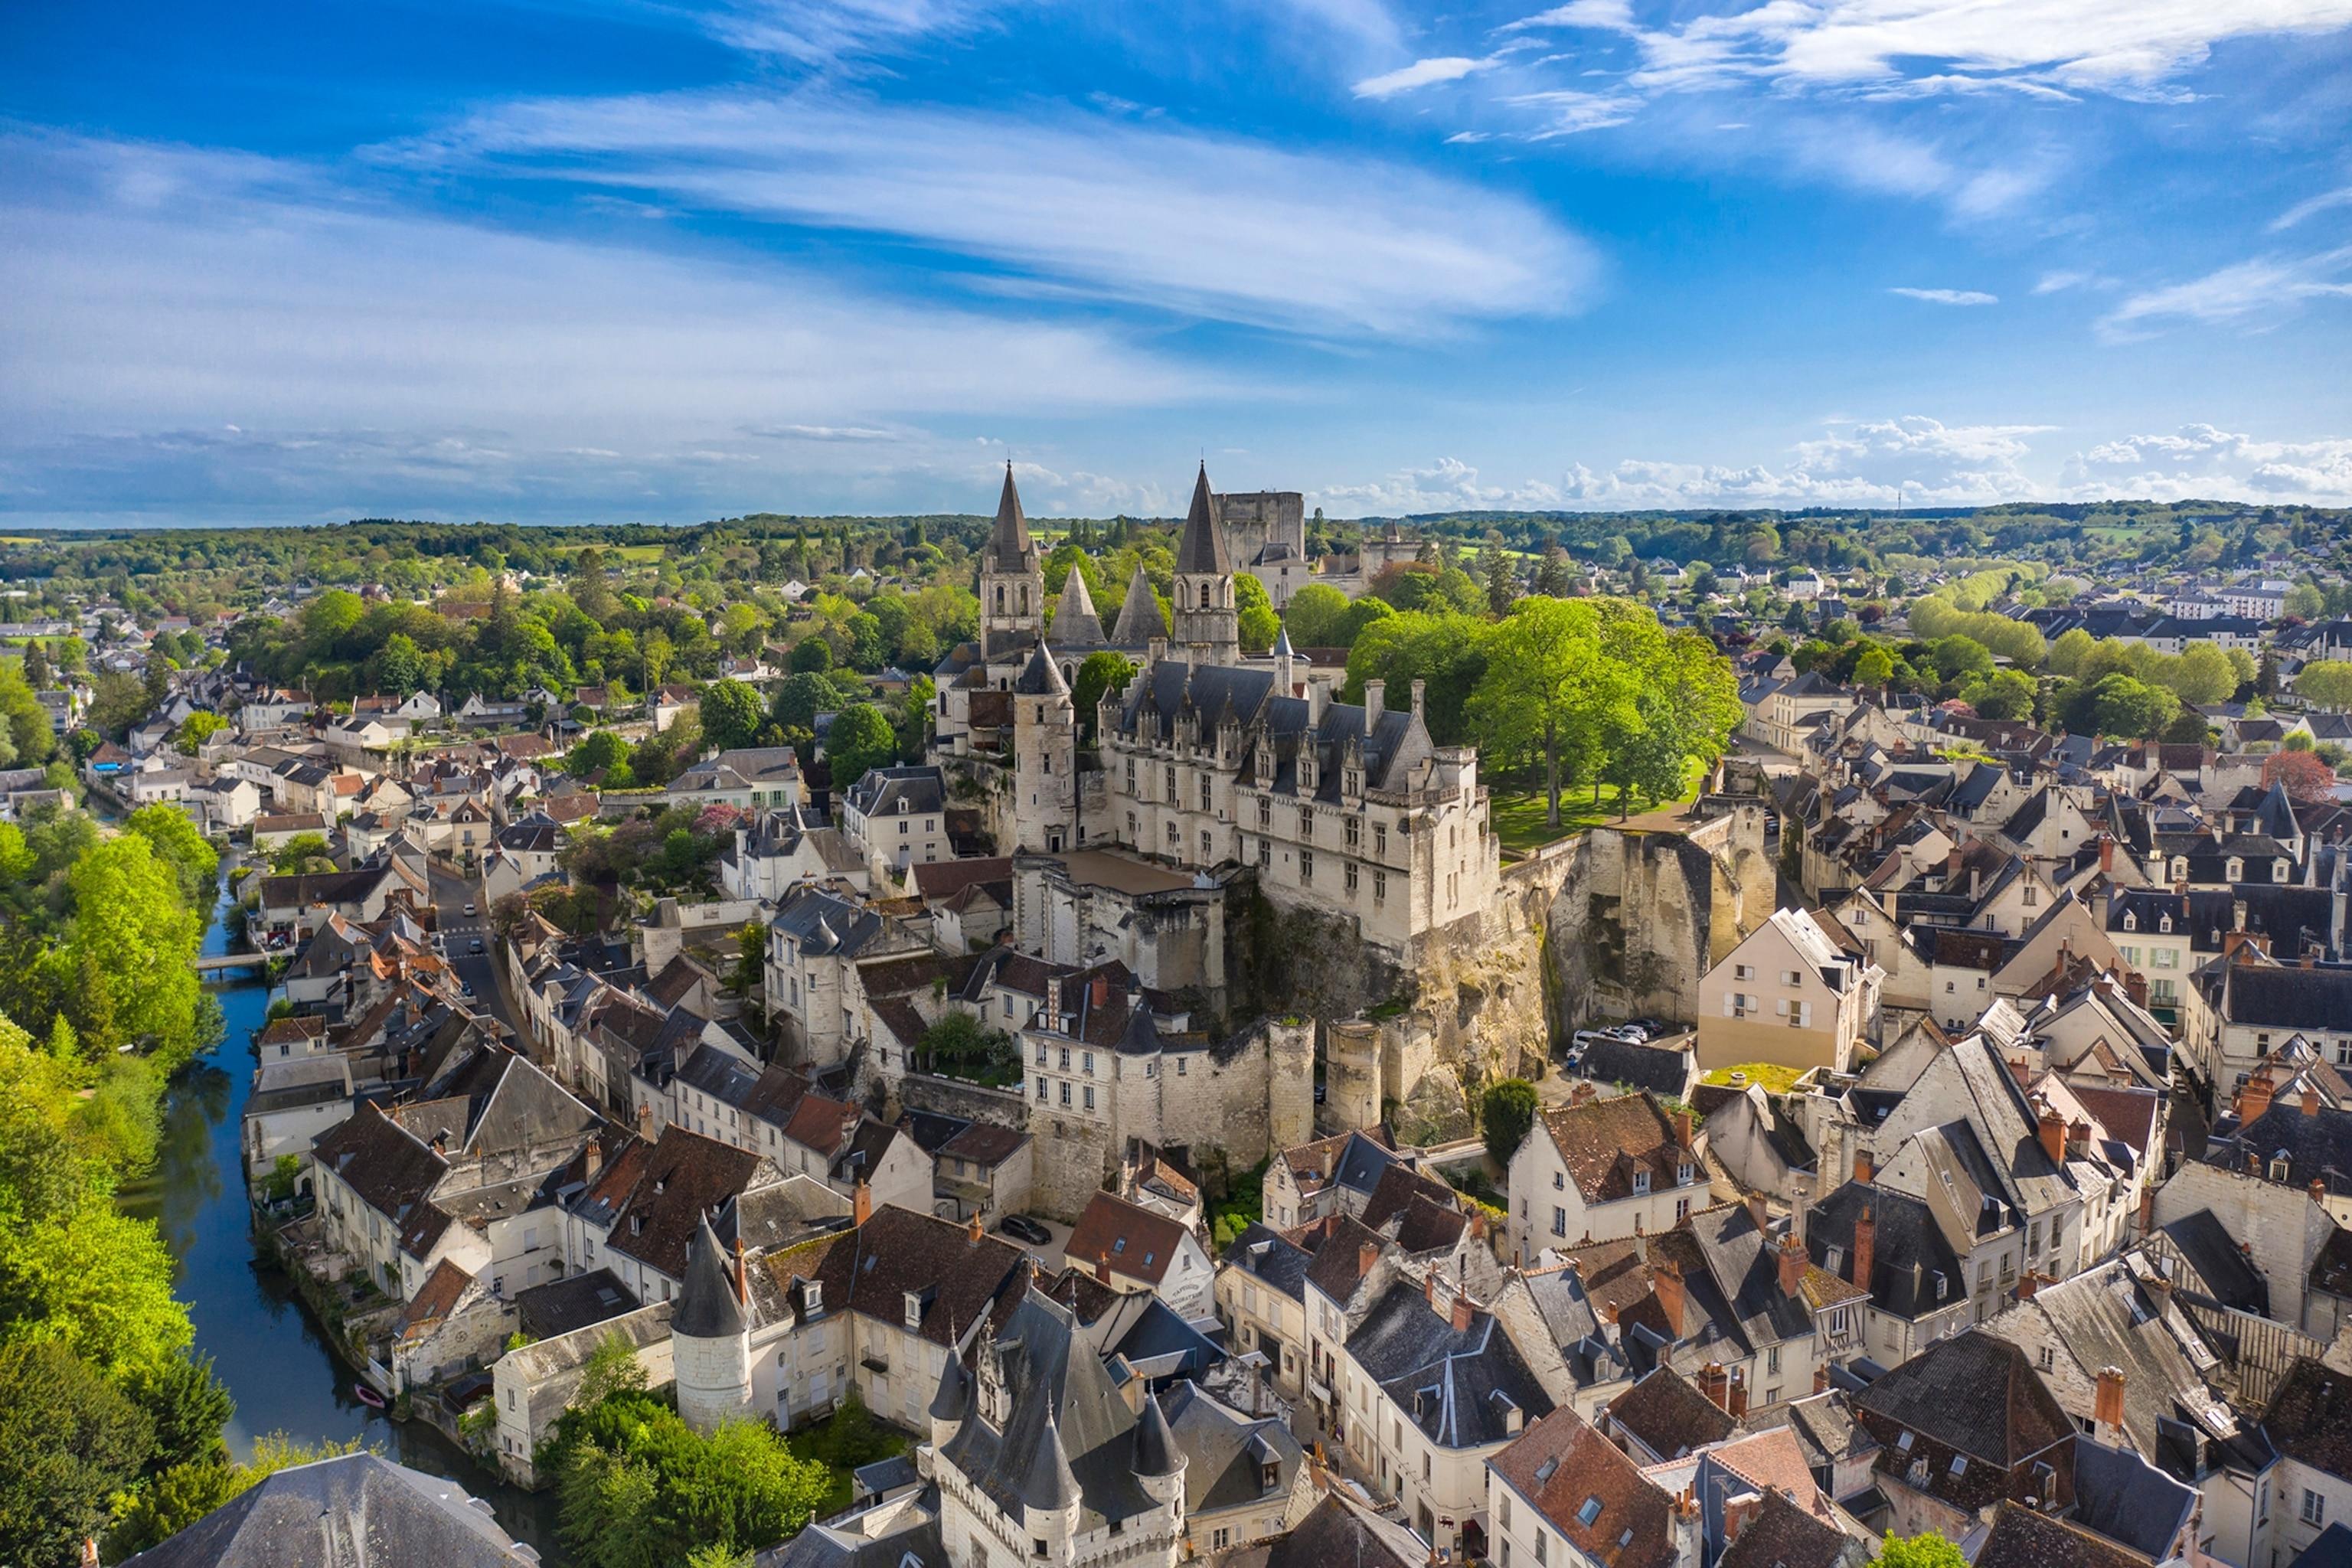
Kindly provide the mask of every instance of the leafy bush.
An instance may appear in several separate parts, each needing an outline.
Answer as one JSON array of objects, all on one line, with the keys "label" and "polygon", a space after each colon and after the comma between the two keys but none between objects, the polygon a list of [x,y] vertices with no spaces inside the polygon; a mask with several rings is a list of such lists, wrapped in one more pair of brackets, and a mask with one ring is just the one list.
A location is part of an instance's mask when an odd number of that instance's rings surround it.
[{"label": "leafy bush", "polygon": [[1530,1131],[1539,1106],[1539,1098],[1533,1085],[1523,1079],[1506,1079],[1487,1087],[1481,1102],[1481,1120],[1488,1155],[1506,1167]]}]

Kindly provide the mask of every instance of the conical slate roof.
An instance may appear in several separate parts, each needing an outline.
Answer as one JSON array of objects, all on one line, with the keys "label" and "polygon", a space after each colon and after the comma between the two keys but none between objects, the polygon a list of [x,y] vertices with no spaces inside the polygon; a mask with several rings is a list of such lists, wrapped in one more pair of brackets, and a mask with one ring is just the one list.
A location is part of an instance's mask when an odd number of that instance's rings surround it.
[{"label": "conical slate roof", "polygon": [[1102,626],[1083,573],[1074,564],[1066,578],[1053,617],[1052,635],[1068,647],[1095,647],[1105,642]]},{"label": "conical slate roof", "polygon": [[1134,1469],[1139,1477],[1158,1478],[1174,1475],[1182,1468],[1178,1448],[1156,1395],[1147,1394],[1135,1432]]},{"label": "conical slate roof", "polygon": [[1034,549],[1028,531],[1011,463],[1008,458],[1005,476],[987,551],[990,561],[1000,568],[1014,568],[1027,563]]},{"label": "conical slate roof", "polygon": [[1022,1489],[1022,1501],[1029,1508],[1046,1512],[1059,1511],[1078,1500],[1080,1489],[1065,1448],[1049,1399],[1044,1411],[1044,1426]]},{"label": "conical slate roof", "polygon": [[1188,516],[1176,557],[1175,569],[1178,573],[1232,574],[1234,566],[1218,521],[1203,460],[1199,470]]},{"label": "conical slate roof", "polygon": [[939,1386],[929,1407],[929,1415],[937,1420],[954,1421],[962,1419],[969,1395],[971,1381],[960,1357],[951,1351],[947,1356]]},{"label": "conical slate roof", "polygon": [[1067,695],[1067,686],[1042,635],[1035,643],[1033,656],[1013,687],[1018,695]]},{"label": "conical slate roof", "polygon": [[1287,634],[1286,618],[1278,622],[1277,640],[1272,650],[1273,657],[1279,658],[1292,658],[1296,657],[1294,649]]},{"label": "conical slate roof", "polygon": [[673,1333],[692,1338],[722,1339],[742,1334],[749,1325],[724,1258],[723,1249],[706,1216],[700,1222],[689,1246],[686,1272],[671,1324]]},{"label": "conical slate roof", "polygon": [[1121,647],[1141,647],[1154,639],[1167,637],[1167,626],[1142,565],[1139,561],[1129,583],[1113,634],[1113,642]]}]

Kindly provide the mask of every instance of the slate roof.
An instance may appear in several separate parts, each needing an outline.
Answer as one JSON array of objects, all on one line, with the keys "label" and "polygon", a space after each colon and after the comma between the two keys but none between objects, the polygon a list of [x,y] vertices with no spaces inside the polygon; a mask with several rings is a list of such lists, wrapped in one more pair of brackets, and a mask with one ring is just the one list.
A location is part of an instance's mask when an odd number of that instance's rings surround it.
[{"label": "slate roof", "polygon": [[455,1482],[398,1466],[369,1451],[280,1469],[160,1544],[128,1560],[145,1568],[520,1568],[538,1560],[517,1545]]},{"label": "slate roof", "polygon": [[1666,1097],[1682,1097],[1688,1085],[1694,1058],[1691,1052],[1606,1038],[1588,1046],[1576,1069],[1576,1076],[1600,1083],[1619,1084]]},{"label": "slate roof", "polygon": [[1404,1529],[1357,1510],[1335,1491],[1328,1493],[1294,1530],[1265,1547],[1247,1549],[1231,1560],[1233,1568],[1425,1568],[1426,1550]]},{"label": "slate roof", "polygon": [[[1205,1394],[1189,1378],[1175,1382],[1157,1401],[1164,1431],[1185,1462],[1186,1516],[1248,1505],[1289,1489],[1304,1457],[1300,1445],[1280,1419],[1251,1417]],[[1276,1486],[1269,1490],[1263,1483],[1263,1467],[1269,1462],[1276,1468]]]},{"label": "slate roof", "polygon": [[2327,1526],[2291,1564],[2288,1568],[2352,1568],[2352,1528],[2340,1521]]},{"label": "slate roof", "polygon": [[1363,1248],[1370,1247],[1375,1256],[1381,1250],[1383,1237],[1350,1216],[1337,1215],[1305,1273],[1306,1280],[1335,1302],[1345,1304],[1352,1299],[1368,1271],[1362,1267]]},{"label": "slate roof", "polygon": [[2263,1423],[2265,1433],[2278,1452],[2340,1479],[2352,1480],[2352,1376],[2311,1357],[2299,1358],[2273,1394]]},{"label": "slate roof", "polygon": [[2166,1560],[2199,1505],[2198,1489],[2165,1474],[2136,1452],[2078,1437],[2074,1448],[2074,1522],[2150,1560]]},{"label": "slate roof", "polygon": [[2321,1103],[2306,1115],[2298,1100],[2274,1100],[2259,1119],[2208,1143],[2208,1159],[2214,1163],[2242,1168],[2248,1154],[2258,1157],[2267,1175],[2281,1154],[2288,1160],[2287,1183],[2304,1188],[2315,1180],[2324,1183],[2330,1193],[2352,1192],[2352,1110],[2342,1110]]},{"label": "slate roof", "polygon": [[1142,647],[1154,638],[1166,638],[1168,627],[1140,560],[1129,581],[1112,634],[1112,643],[1120,647]]},{"label": "slate roof", "polygon": [[2147,1568],[2148,1560],[2083,1525],[2051,1516],[2004,1500],[1995,1512],[1992,1525],[1971,1568]]},{"label": "slate roof", "polygon": [[1037,551],[1026,526],[1025,514],[1017,489],[1011,462],[1008,458],[999,502],[983,557],[985,569],[1006,573],[1035,570]]},{"label": "slate roof", "polygon": [[1832,1524],[1803,1509],[1777,1489],[1765,1490],[1761,1508],[1750,1518],[1733,1542],[1717,1561],[1716,1568],[1835,1568],[1860,1563],[1868,1554],[1861,1543]]},{"label": "slate roof", "polygon": [[2268,1311],[2268,1285],[2220,1219],[2208,1209],[2201,1209],[2159,1226],[2160,1232],[2200,1279],[2204,1294],[2223,1306],[2266,1316]]},{"label": "slate roof", "polygon": [[549,1340],[636,1310],[640,1303],[607,1268],[599,1268],[551,1280],[520,1291],[513,1297],[522,1331],[534,1340]]},{"label": "slate roof", "polygon": [[[2005,1494],[2012,1469],[2041,1458],[2059,1469],[2059,1496],[2070,1495],[2070,1461],[2065,1448],[2076,1429],[2030,1365],[2023,1348],[1983,1331],[1972,1331],[1939,1342],[1877,1378],[1855,1399],[1860,1420],[1882,1444],[1879,1469],[1900,1479],[1921,1459],[1927,1468],[1922,1489],[1958,1507],[1975,1509]],[[1955,1455],[1970,1461],[1958,1476],[1950,1466]],[[1898,1440],[1906,1431],[1914,1439],[1906,1449]]]},{"label": "slate roof", "polygon": [[1671,1366],[1660,1364],[1605,1406],[1611,1417],[1663,1460],[1675,1458],[1712,1443],[1723,1442],[1738,1429],[1738,1421]]},{"label": "slate roof", "polygon": [[762,1162],[754,1153],[692,1132],[672,1122],[641,1158],[633,1187],[617,1207],[606,1244],[670,1279],[685,1279],[689,1244],[704,1219],[749,1186]]},{"label": "slate roof", "polygon": [[1252,1276],[1291,1300],[1303,1302],[1305,1273],[1316,1256],[1262,1223],[1252,1223],[1227,1249],[1222,1261]]},{"label": "slate roof", "polygon": [[672,1321],[672,1332],[692,1338],[724,1339],[742,1333],[749,1325],[745,1307],[719,1243],[706,1216],[698,1226],[689,1247],[685,1276]]},{"label": "slate roof", "polygon": [[[1813,1262],[1826,1268],[1831,1247],[1841,1253],[1837,1272],[1850,1279],[1855,1278],[1855,1224],[1866,1209],[1874,1219],[1873,1260],[1868,1286],[1874,1309],[1911,1321],[1964,1300],[1968,1289],[1961,1263],[1924,1201],[1893,1190],[1850,1181],[1808,1210],[1805,1240]],[[1937,1274],[1941,1275],[1946,1295],[1937,1296]]]},{"label": "slate roof", "polygon": [[362,1100],[352,1116],[314,1141],[314,1160],[350,1185],[359,1198],[403,1231],[404,1244],[412,1229],[422,1245],[416,1256],[426,1253],[448,1221],[426,1199],[446,1169],[446,1162],[393,1121],[374,1103]]},{"label": "slate roof", "polygon": [[1214,574],[1231,575],[1234,570],[1233,557],[1225,540],[1215,501],[1202,462],[1175,558],[1174,570],[1181,574]]},{"label": "slate roof", "polygon": [[2228,968],[2221,1012],[2227,1022],[2241,1026],[2284,1030],[2352,1032],[2352,966],[2317,965],[2308,969],[2260,963],[2233,963]]},{"label": "slate roof", "polygon": [[1391,1286],[1348,1339],[1347,1352],[1381,1388],[1395,1410],[1418,1426],[1435,1447],[1473,1449],[1507,1438],[1507,1413],[1515,1406],[1525,1419],[1550,1413],[1552,1402],[1492,1314],[1474,1307],[1466,1327],[1455,1328],[1453,1315],[1440,1316],[1424,1297],[1423,1289],[1405,1281]]}]

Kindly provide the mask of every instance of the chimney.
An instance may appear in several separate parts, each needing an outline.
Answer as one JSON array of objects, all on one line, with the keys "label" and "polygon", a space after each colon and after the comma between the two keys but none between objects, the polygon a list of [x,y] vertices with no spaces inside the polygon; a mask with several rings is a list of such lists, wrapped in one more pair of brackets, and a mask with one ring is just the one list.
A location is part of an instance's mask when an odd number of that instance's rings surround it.
[{"label": "chimney", "polygon": [[2099,841],[2099,862],[2101,873],[2111,876],[2114,868],[2115,842],[2111,836],[2102,835]]},{"label": "chimney", "polygon": [[856,1184],[853,1195],[853,1226],[862,1226],[870,1219],[873,1210],[873,1199],[870,1184],[861,1178]]},{"label": "chimney", "polygon": [[2316,1118],[2320,1109],[2320,1098],[2315,1084],[2307,1079],[2300,1100],[2300,1110],[2303,1117]]},{"label": "chimney", "polygon": [[1769,1209],[1765,1196],[1760,1193],[1750,1193],[1745,1196],[1745,1204],[1751,1221],[1759,1233],[1769,1232]]},{"label": "chimney", "polygon": [[1830,1379],[1829,1366],[1826,1361],[1816,1364],[1813,1375],[1812,1385],[1812,1394],[1819,1394],[1824,1393],[1828,1390]]},{"label": "chimney", "polygon": [[1424,699],[1425,680],[1416,677],[1412,682],[1411,692],[1411,710],[1414,717],[1421,718],[1424,713]]},{"label": "chimney", "polygon": [[2156,1226],[2155,1215],[2156,1191],[2151,1187],[2143,1192],[2140,1201],[2138,1217],[2138,1230],[2143,1237],[2151,1234]]},{"label": "chimney", "polygon": [[1332,1179],[1335,1167],[1336,1152],[1328,1143],[1321,1154],[1321,1178],[1327,1183]]},{"label": "chimney", "polygon": [[739,1231],[734,1242],[734,1282],[740,1302],[748,1305],[748,1268],[744,1242]]},{"label": "chimney", "polygon": [[1726,1500],[1724,1514],[1724,1540],[1727,1546],[1736,1542],[1760,1510],[1762,1504],[1761,1493],[1748,1490]]},{"label": "chimney", "polygon": [[1746,1383],[1744,1368],[1733,1368],[1730,1373],[1726,1411],[1736,1419],[1743,1418],[1748,1405],[1748,1390]]},{"label": "chimney", "polygon": [[1110,981],[1107,973],[1098,973],[1092,978],[1090,988],[1090,1005],[1096,1008],[1108,1006],[1110,997]]},{"label": "chimney", "polygon": [[2036,1103],[2039,1138],[2044,1152],[2053,1164],[2063,1164],[2065,1157],[2066,1121],[2044,1099]]},{"label": "chimney", "polygon": [[2273,1091],[2273,1087],[2268,1068],[2264,1067],[2257,1069],[2239,1090],[2237,1107],[2241,1125],[2249,1125],[2261,1118],[2269,1110]]},{"label": "chimney", "polygon": [[2037,1293],[2042,1280],[2038,1271],[2028,1268],[2021,1276],[2016,1290],[2017,1300],[2021,1302],[2032,1300]]},{"label": "chimney", "polygon": [[1375,1244],[1368,1242],[1360,1245],[1359,1266],[1359,1277],[1370,1274],[1379,1259],[1381,1248]]},{"label": "chimney", "polygon": [[1437,1295],[1438,1271],[1433,1268],[1424,1277],[1424,1300],[1433,1311],[1437,1306]]},{"label": "chimney", "polygon": [[2242,931],[2247,930],[2248,904],[2244,899],[2237,899],[2232,901],[2232,926],[2234,930]]},{"label": "chimney", "polygon": [[975,1211],[969,1220],[967,1230],[968,1246],[977,1247],[984,1238],[984,1228],[982,1220],[979,1212]]},{"label": "chimney", "polygon": [[1063,1015],[1061,982],[1059,976],[1049,976],[1045,984],[1045,1021],[1047,1028],[1056,1031],[1061,1030]]},{"label": "chimney", "polygon": [[1853,1162],[1853,1180],[1862,1184],[1868,1184],[1874,1182],[1875,1172],[1874,1156],[1868,1149],[1858,1148],[1855,1152]]},{"label": "chimney", "polygon": [[2123,984],[2126,995],[2135,1006],[2146,1011],[2148,1005],[2148,984],[2146,976],[2136,970],[2126,970],[2123,975]]},{"label": "chimney", "polygon": [[1685,1303],[1685,1281],[1679,1267],[1669,1261],[1661,1260],[1650,1266],[1653,1288],[1670,1333],[1677,1341],[1683,1337]]},{"label": "chimney", "polygon": [[1595,1087],[1588,1080],[1580,1080],[1570,1088],[1570,1102],[1572,1107],[1581,1106],[1592,1101],[1596,1094]]},{"label": "chimney", "polygon": [[1098,1249],[1094,1272],[1097,1282],[1108,1285],[1110,1281],[1108,1249]]},{"label": "chimney", "polygon": [[1677,1144],[1684,1150],[1691,1150],[1694,1145],[1693,1113],[1686,1105],[1673,1111],[1673,1119]]},{"label": "chimney", "polygon": [[2161,1269],[2167,1260],[2158,1260],[2159,1269],[2143,1279],[2142,1283],[2149,1297],[2153,1314],[2160,1319],[2169,1307],[2172,1296],[2172,1280]]},{"label": "chimney", "polygon": [[1779,1243],[1778,1271],[1780,1288],[1784,1296],[1793,1298],[1798,1295],[1808,1262],[1808,1256],[1802,1245],[1792,1236],[1784,1236]]},{"label": "chimney", "polygon": [[1466,1295],[1457,1293],[1453,1300],[1451,1316],[1452,1327],[1456,1333],[1466,1333],[1471,1326],[1474,1304]]},{"label": "chimney", "polygon": [[592,1136],[585,1144],[583,1157],[583,1179],[592,1183],[601,1172],[603,1163],[603,1142],[601,1136]]},{"label": "chimney", "polygon": [[2086,1157],[2089,1149],[2091,1128],[2086,1121],[2074,1121],[2067,1124],[2065,1141],[2067,1149],[2071,1157]]},{"label": "chimney", "polygon": [[1363,705],[1366,716],[1365,722],[1368,734],[1379,722],[1384,710],[1384,679],[1372,679],[1365,680],[1363,688]]},{"label": "chimney", "polygon": [[1709,1362],[1702,1368],[1697,1380],[1698,1390],[1720,1408],[1728,1409],[1728,1376],[1724,1367],[1718,1363]]},{"label": "chimney", "polygon": [[1874,1253],[1874,1213],[1867,1203],[1854,1222],[1850,1266],[1852,1284],[1866,1291],[1870,1289]]},{"label": "chimney", "polygon": [[2125,1374],[2119,1368],[2109,1365],[2098,1374],[2094,1417],[2099,1437],[2104,1441],[2120,1442],[2125,1411]]},{"label": "chimney", "polygon": [[2314,1202],[2324,1205],[2327,1194],[2326,1184],[2324,1178],[2313,1177],[2308,1184],[2309,1194]]}]

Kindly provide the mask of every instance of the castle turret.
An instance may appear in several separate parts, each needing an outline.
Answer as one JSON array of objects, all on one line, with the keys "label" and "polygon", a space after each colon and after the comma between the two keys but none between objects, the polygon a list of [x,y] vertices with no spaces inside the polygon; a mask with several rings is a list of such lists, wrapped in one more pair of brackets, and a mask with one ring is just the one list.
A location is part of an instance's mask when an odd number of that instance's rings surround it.
[{"label": "castle turret", "polygon": [[1025,668],[1013,684],[1013,837],[1016,850],[1057,853],[1075,847],[1077,802],[1075,710],[1069,689],[1052,652],[1041,637]]},{"label": "castle turret", "polygon": [[1066,1561],[1078,1526],[1083,1494],[1069,1461],[1050,1397],[1044,1402],[1044,1422],[1020,1489],[1025,1537],[1046,1544],[1042,1555],[1052,1561]]},{"label": "castle turret", "polygon": [[1147,1392],[1134,1433],[1134,1472],[1144,1491],[1160,1504],[1175,1506],[1181,1522],[1185,1458],[1175,1440],[1156,1395]]},{"label": "castle turret", "polygon": [[1083,572],[1076,563],[1072,565],[1055,609],[1051,633],[1053,640],[1068,648],[1091,649],[1104,645],[1104,632]]},{"label": "castle turret", "polygon": [[722,1247],[706,1216],[690,1242],[685,1277],[670,1325],[678,1412],[689,1427],[707,1436],[724,1421],[748,1415],[751,1405],[751,1329],[746,1286],[738,1267],[730,1269]]},{"label": "castle turret", "polygon": [[1113,642],[1119,647],[1140,648],[1167,637],[1169,630],[1144,568],[1139,560],[1131,576],[1113,630]]},{"label": "castle turret", "polygon": [[968,1415],[972,1394],[972,1382],[960,1356],[950,1345],[939,1385],[929,1406],[930,1439],[934,1449],[944,1448],[957,1437]]},{"label": "castle turret", "polygon": [[1228,665],[1239,662],[1238,619],[1233,559],[1218,519],[1203,461],[1200,469],[1174,565],[1174,639],[1195,663]]}]

